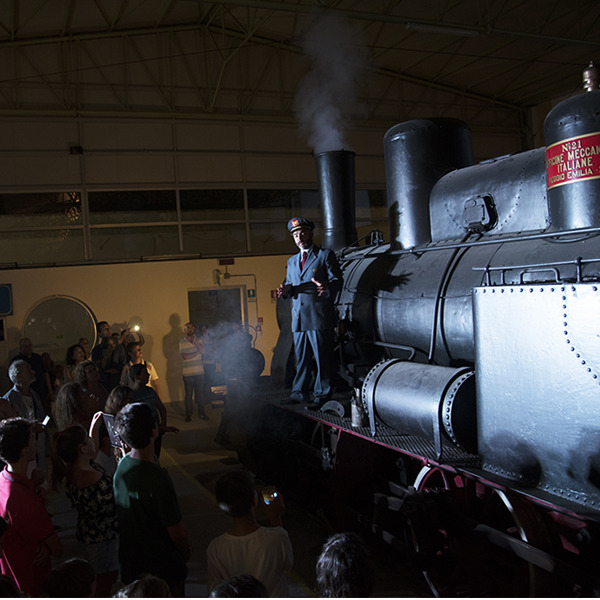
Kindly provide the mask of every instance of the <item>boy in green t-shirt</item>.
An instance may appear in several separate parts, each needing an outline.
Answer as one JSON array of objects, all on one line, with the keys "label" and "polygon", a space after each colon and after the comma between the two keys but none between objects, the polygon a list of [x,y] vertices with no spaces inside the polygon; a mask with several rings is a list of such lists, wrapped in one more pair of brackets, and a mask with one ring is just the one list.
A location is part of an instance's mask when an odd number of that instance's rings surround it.
[{"label": "boy in green t-shirt", "polygon": [[118,433],[131,450],[119,463],[113,482],[115,498],[119,520],[120,538],[119,559],[122,583],[128,584],[146,574],[158,576],[168,583],[173,597],[183,597],[187,572],[186,563],[190,556],[187,531],[183,522],[176,494],[168,473],[157,464],[154,449],[154,442],[160,432],[148,405],[141,403],[133,403],[126,406],[118,413],[115,422]]}]

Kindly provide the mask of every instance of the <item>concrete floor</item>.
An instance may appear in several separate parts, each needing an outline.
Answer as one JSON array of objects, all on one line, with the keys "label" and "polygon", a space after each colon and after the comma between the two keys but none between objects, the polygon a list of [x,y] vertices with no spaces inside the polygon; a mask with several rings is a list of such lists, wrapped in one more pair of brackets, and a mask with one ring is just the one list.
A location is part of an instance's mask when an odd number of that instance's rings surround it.
[{"label": "concrete floor", "polygon": [[[179,433],[165,435],[160,462],[169,472],[173,480],[191,542],[192,555],[188,564],[189,572],[186,587],[186,597],[207,597],[206,574],[206,548],[212,539],[229,528],[229,518],[217,508],[214,498],[214,484],[220,475],[229,470],[242,468],[235,451],[224,448],[213,442],[220,420],[221,408],[208,408],[209,421],[201,421],[195,417],[190,423],[184,422],[183,403],[168,404],[169,424],[181,428]],[[304,509],[292,498],[285,498],[286,510],[283,519],[294,549],[294,569],[288,575],[290,597],[313,597],[315,563],[325,540],[333,532],[325,519]],[[403,570],[398,558],[388,546],[382,543],[370,549],[376,573],[376,581],[373,597],[430,597],[419,573],[410,573]],[[51,500],[54,524],[60,527],[59,534],[65,546],[64,559],[77,555],[74,536],[76,519],[64,494],[59,492]],[[265,516],[258,513],[259,521]]]}]

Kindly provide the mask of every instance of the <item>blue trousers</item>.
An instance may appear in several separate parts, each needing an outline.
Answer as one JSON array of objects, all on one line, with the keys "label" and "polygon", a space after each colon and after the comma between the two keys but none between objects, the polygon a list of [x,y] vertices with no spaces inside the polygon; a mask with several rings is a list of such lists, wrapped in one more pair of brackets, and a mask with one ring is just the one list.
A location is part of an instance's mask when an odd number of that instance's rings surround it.
[{"label": "blue trousers", "polygon": [[310,386],[314,360],[316,367],[316,375],[313,393],[316,399],[326,401],[332,394],[331,382],[334,375],[334,329],[324,329],[322,330],[312,330],[293,333],[294,344],[296,357],[296,372],[292,387],[292,392],[300,393],[307,399],[309,398]]},{"label": "blue trousers", "polygon": [[185,395],[185,407],[186,417],[191,417],[193,412],[193,406],[195,401],[199,415],[204,412],[203,401],[203,385],[204,375],[193,375],[191,376],[183,376]]}]

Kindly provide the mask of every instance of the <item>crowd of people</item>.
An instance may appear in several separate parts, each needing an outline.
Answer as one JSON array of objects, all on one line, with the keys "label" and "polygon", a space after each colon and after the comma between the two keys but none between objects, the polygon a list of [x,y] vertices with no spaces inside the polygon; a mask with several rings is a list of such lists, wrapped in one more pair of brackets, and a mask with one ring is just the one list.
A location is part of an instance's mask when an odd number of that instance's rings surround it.
[{"label": "crowd of people", "polygon": [[[106,321],[98,325],[99,342],[91,351],[84,338],[69,348],[63,370],[35,353],[30,339],[21,340],[19,353],[10,363],[9,376],[13,386],[0,400],[0,458],[4,467],[0,475],[0,594],[59,597],[184,597],[190,547],[175,488],[166,470],[159,465],[162,434],[179,431],[167,424],[168,414],[162,401],[158,375],[152,364],[143,359],[143,336],[133,339],[128,329],[115,338]],[[293,552],[289,537],[282,525],[283,498],[276,493],[267,498],[259,494],[251,473],[235,470],[216,481],[216,503],[232,520],[231,528],[213,540],[207,548],[207,584],[210,597],[288,597],[285,572],[293,566]],[[204,410],[215,375],[215,349],[204,327],[197,336],[193,324],[187,323],[180,348],[184,369],[186,421],[196,408],[199,418],[208,418]],[[368,562],[357,539],[345,539],[344,543],[326,545],[327,557],[318,562],[330,575],[317,577],[320,596],[365,595],[366,587],[350,589],[344,560]],[[64,489],[77,516],[76,537],[80,550],[79,557],[60,561],[64,548],[49,515],[47,471],[51,473],[50,490]],[[241,376],[233,348],[250,348],[249,336],[238,327],[227,342],[229,363],[224,360],[223,370],[232,378]],[[264,505],[271,526],[260,525],[255,515],[260,502]],[[334,545],[347,547],[336,559]],[[354,545],[359,549],[349,554],[347,545]]]},{"label": "crowd of people", "polygon": [[[5,530],[1,539],[0,566],[7,585],[13,584],[20,594],[35,596],[51,595],[72,577],[73,563],[67,560],[51,571],[51,557],[59,557],[64,549],[49,516],[47,473],[52,490],[64,489],[77,516],[76,538],[80,548],[79,562],[85,562],[86,568],[77,567],[77,580],[83,585],[91,584],[86,574],[93,573],[93,594],[99,597],[109,597],[118,583],[131,584],[155,568],[142,563],[139,570],[127,570],[122,558],[132,556],[130,551],[123,553],[122,549],[129,536],[121,530],[131,521],[131,515],[121,510],[130,490],[117,485],[125,468],[141,451],[137,445],[138,436],[129,437],[122,420],[128,406],[142,408],[151,418],[149,437],[152,442],[142,460],[168,479],[157,486],[167,489],[170,480],[158,463],[162,433],[178,431],[167,424],[167,411],[161,399],[157,373],[153,366],[143,358],[144,337],[127,329],[114,337],[107,322],[98,323],[98,344],[91,350],[85,337],[67,349],[65,366],[55,365],[48,355],[35,354],[30,338],[20,340],[19,353],[10,362],[8,373],[13,386],[0,400],[0,457],[3,469],[0,475],[0,524]],[[131,492],[138,500],[147,492],[149,503],[154,502],[153,492],[145,489]],[[171,525],[156,513],[158,526],[171,534]],[[182,591],[184,578],[174,583],[171,591]],[[143,470],[138,478],[146,485],[148,478]],[[177,508],[177,499],[171,485],[171,500]],[[153,529],[145,526],[142,537]],[[179,536],[186,538],[184,528]]]}]

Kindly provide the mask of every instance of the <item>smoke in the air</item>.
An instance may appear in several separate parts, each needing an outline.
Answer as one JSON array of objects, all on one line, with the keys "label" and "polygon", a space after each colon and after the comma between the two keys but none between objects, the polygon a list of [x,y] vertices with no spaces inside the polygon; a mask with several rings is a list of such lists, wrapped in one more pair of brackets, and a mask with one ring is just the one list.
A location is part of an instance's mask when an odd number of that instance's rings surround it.
[{"label": "smoke in the air", "polygon": [[351,114],[356,111],[359,86],[363,82],[369,58],[362,31],[354,26],[347,20],[334,15],[326,15],[317,19],[305,34],[303,41],[304,52],[310,62],[310,68],[298,87],[294,103],[294,109],[301,128],[315,154],[326,151],[349,149],[346,136],[350,121]]}]

